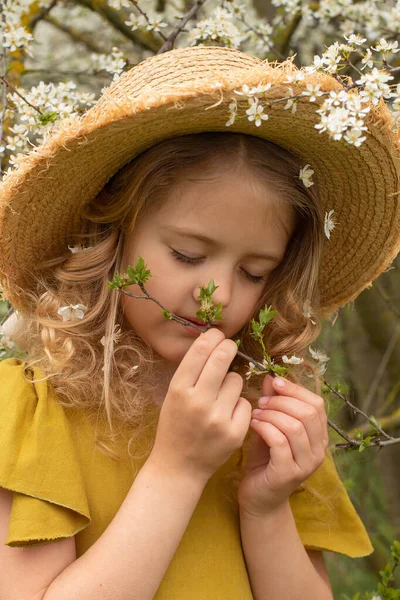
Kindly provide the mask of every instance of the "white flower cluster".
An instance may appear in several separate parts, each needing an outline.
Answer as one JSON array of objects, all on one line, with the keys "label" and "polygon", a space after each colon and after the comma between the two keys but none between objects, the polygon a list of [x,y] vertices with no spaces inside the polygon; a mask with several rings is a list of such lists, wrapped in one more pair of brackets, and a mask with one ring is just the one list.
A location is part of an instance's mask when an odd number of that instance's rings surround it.
[{"label": "white flower cluster", "polygon": [[64,323],[65,322],[70,321],[78,319],[83,319],[84,316],[88,308],[82,304],[78,304],[74,305],[70,304],[69,305],[58,308],[57,314],[61,316]]},{"label": "white flower cluster", "polygon": [[[56,84],[51,83],[47,84],[41,81],[37,86],[32,87],[29,91],[18,86],[17,90],[32,106],[15,93],[10,95],[10,99],[14,104],[21,122],[10,127],[10,134],[4,138],[5,148],[11,152],[18,153],[30,151],[33,142],[40,143],[44,140],[43,136],[51,131],[54,121],[79,114],[85,108],[95,103],[95,94],[76,91],[76,85],[73,81],[63,82]],[[44,121],[40,119],[40,114],[31,106],[38,107],[44,117],[49,116]],[[13,112],[7,108],[5,118],[12,118]],[[14,165],[15,157],[12,153],[9,158],[9,165]]]},{"label": "white flower cluster", "polygon": [[126,58],[123,52],[116,47],[113,47],[111,54],[99,54],[93,53],[91,56],[91,65],[94,72],[104,71],[108,72],[112,74],[118,74],[118,75],[122,73],[126,64]]},{"label": "white flower cluster", "polygon": [[187,40],[190,46],[198,46],[200,42],[207,41],[217,43],[222,42],[228,47],[238,49],[247,36],[242,34],[232,21],[233,15],[227,10],[221,7],[217,7],[213,16],[209,18],[197,22],[195,27],[191,29],[187,36]]},{"label": "white flower cluster", "polygon": [[[390,73],[374,68],[370,59],[371,53],[368,48],[369,54],[363,58],[366,65],[372,67],[370,72],[363,74],[354,82],[359,86],[358,90],[322,92],[319,85],[306,84],[298,98],[294,96],[292,87],[288,87],[288,96],[281,99],[287,100],[284,110],[292,109],[292,113],[296,113],[296,103],[303,97],[308,97],[310,102],[315,102],[319,96],[328,96],[315,112],[320,115],[320,122],[314,126],[321,133],[326,131],[333,140],[343,140],[348,144],[358,147],[368,138],[361,133],[367,130],[364,119],[371,108],[365,104],[369,102],[376,106],[382,97],[387,100],[393,99],[394,118],[398,117],[400,109],[400,83],[393,92],[387,82],[395,79]],[[365,42],[367,38],[362,38],[357,34],[352,34],[346,38],[351,45],[335,43],[328,47],[325,53],[320,57],[315,54],[313,64],[288,76],[285,83],[289,84],[294,82],[301,86],[301,82],[305,79],[306,73],[321,71],[330,74],[335,74],[340,64],[347,59],[357,46]],[[245,112],[248,116],[248,121],[253,121],[258,128],[264,120],[268,120],[268,115],[264,113],[265,107],[280,100],[273,100],[269,102],[267,96],[258,97],[266,92],[270,84],[264,84],[263,89],[258,86],[250,89],[246,84],[241,90],[235,90],[236,94],[247,97],[249,107]],[[397,47],[399,42],[388,42],[382,37],[379,43],[373,50],[387,53],[400,51]],[[229,106],[229,118],[226,124],[227,128],[235,122],[238,111],[238,103],[234,97]]]},{"label": "white flower cluster", "polygon": [[321,115],[321,122],[315,125],[315,128],[320,130],[320,133],[327,131],[331,139],[338,140],[344,139],[347,143],[359,147],[367,138],[361,135],[363,131],[367,130],[364,121],[365,115],[370,111],[370,107],[361,105],[364,101],[353,92],[349,92],[342,90],[338,92],[332,90],[320,108],[315,112]]},{"label": "white flower cluster", "polygon": [[11,51],[15,51],[18,48],[24,48],[30,57],[31,56],[30,47],[34,37],[27,29],[22,26],[22,17],[27,11],[33,3],[33,0],[2,0],[1,5],[1,10],[3,14],[2,25],[2,30],[3,46]]}]

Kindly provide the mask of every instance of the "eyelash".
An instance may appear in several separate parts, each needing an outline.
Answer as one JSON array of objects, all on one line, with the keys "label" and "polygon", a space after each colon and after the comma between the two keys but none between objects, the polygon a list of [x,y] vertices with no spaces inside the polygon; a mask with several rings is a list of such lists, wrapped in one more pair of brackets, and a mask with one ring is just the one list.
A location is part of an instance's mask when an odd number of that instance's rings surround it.
[{"label": "eyelash", "polygon": [[[175,250],[172,250],[171,253],[175,259],[181,262],[192,264],[199,264],[205,259],[201,258],[196,259],[188,257],[180,253]],[[245,276],[249,281],[255,284],[260,284],[265,282],[267,279],[263,276],[253,276],[248,273],[243,269],[242,270]]]}]

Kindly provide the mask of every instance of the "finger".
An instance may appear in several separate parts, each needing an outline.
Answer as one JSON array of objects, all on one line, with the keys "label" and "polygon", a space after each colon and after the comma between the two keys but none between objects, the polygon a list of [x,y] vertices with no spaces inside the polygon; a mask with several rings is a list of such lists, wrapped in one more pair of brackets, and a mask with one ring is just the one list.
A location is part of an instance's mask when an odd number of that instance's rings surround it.
[{"label": "finger", "polygon": [[229,367],[236,355],[238,350],[238,346],[233,340],[225,339],[215,348],[209,357],[201,373],[195,386],[196,394],[201,398],[208,398],[212,401],[216,401],[221,387],[227,375]]},{"label": "finger", "polygon": [[293,464],[294,459],[288,439],[282,432],[271,423],[251,420],[251,427],[257,432],[269,448],[270,459],[267,469],[276,471],[278,472],[288,468],[288,465]]},{"label": "finger", "polygon": [[317,409],[321,417],[323,423],[327,426],[327,416],[323,399],[321,397],[302,386],[294,383],[281,377],[277,377],[273,379],[273,386],[276,394],[293,397],[312,405]]},{"label": "finger", "polygon": [[176,387],[180,389],[187,389],[194,386],[198,380],[208,359],[217,346],[225,339],[224,332],[213,327],[206,332],[199,335],[188,350],[171,380],[170,384],[170,388]]},{"label": "finger", "polygon": [[[301,421],[307,431],[309,436],[315,436],[324,443],[327,443],[329,438],[328,434],[327,425],[325,421],[317,410],[313,406],[295,398],[282,396],[271,396],[270,400],[265,408],[266,411],[279,411]],[[258,414],[256,418],[260,418]]]},{"label": "finger", "polygon": [[303,472],[310,469],[311,464],[323,460],[325,453],[325,449],[320,435],[319,424],[314,422],[314,428],[317,424],[317,429],[313,432],[308,432],[301,421],[281,412],[265,410],[256,417],[263,422],[268,422],[272,424],[286,436],[289,442],[294,460],[297,465]]},{"label": "finger", "polygon": [[273,385],[273,379],[270,375],[266,375],[264,378],[262,388],[262,396],[272,396],[275,392]]},{"label": "finger", "polygon": [[[237,373],[233,372],[229,372],[225,377],[218,392],[218,413],[224,421],[231,420],[238,406],[238,400],[240,399],[244,382],[241,376]],[[248,413],[248,418],[247,422],[248,424],[251,411],[251,404],[243,398],[244,403],[248,405],[247,409]]]}]

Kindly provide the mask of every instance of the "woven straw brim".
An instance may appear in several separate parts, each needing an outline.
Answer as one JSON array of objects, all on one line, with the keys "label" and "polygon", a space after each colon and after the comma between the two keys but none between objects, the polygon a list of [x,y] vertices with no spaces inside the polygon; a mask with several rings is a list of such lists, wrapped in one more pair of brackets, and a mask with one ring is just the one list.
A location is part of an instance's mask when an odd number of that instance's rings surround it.
[{"label": "woven straw brim", "polygon": [[[292,87],[294,94],[299,94],[307,83],[320,84],[321,91],[340,90],[343,86],[334,78],[322,73],[307,74],[301,88],[296,84],[285,83],[287,76],[298,70],[291,60],[275,65],[235,50],[218,46],[182,48],[152,57],[133,68],[107,89],[94,107],[81,116],[61,121],[56,131],[28,155],[18,157],[18,168],[7,175],[0,188],[0,280],[7,298],[20,311],[31,310],[26,291],[33,287],[32,274],[37,262],[65,253],[75,234],[82,229],[81,211],[119,169],[137,155],[166,138],[206,131],[240,132],[264,138],[297,154],[314,170],[313,180],[319,185],[324,211],[335,210],[336,227],[325,241],[320,272],[321,311],[326,315],[353,299],[390,265],[400,249],[400,134],[393,131],[393,118],[383,100],[373,107],[365,120],[368,127],[367,140],[358,148],[330,139],[326,132],[320,133],[314,126],[321,121],[315,111],[323,101],[323,97],[314,102],[305,99],[298,103],[296,114],[284,109],[285,102],[273,104],[268,110],[269,118],[258,127],[244,115],[228,128],[229,104],[243,84],[250,86],[271,82],[272,86],[267,93],[268,99],[288,96],[288,86]],[[222,84],[222,88],[214,87],[217,81]]]}]

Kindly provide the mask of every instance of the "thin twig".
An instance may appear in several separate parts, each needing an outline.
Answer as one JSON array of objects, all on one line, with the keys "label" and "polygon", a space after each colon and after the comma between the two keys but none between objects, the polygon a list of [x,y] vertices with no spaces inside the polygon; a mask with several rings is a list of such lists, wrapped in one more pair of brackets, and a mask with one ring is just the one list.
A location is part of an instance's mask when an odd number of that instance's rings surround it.
[{"label": "thin twig", "polygon": [[370,386],[364,401],[363,411],[368,411],[373,398],[376,393],[379,384],[383,376],[388,363],[391,356],[396,346],[397,340],[399,336],[400,330],[399,324],[395,329],[390,339],[384,354],[376,372],[374,379]]},{"label": "thin twig", "polygon": [[197,17],[197,13],[201,6],[208,0],[197,0],[195,4],[191,8],[180,20],[177,26],[173,30],[168,37],[165,42],[156,54],[160,54],[168,51],[173,48],[174,42],[177,37],[183,30],[187,22],[193,18]]},{"label": "thin twig", "polygon": [[1,80],[16,94],[26,103],[41,115],[43,114],[40,110],[40,109],[30,103],[10,82],[8,82],[4,76],[0,75],[0,80]]}]

